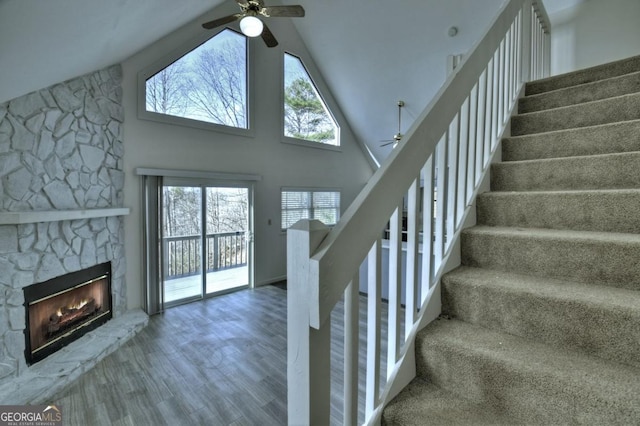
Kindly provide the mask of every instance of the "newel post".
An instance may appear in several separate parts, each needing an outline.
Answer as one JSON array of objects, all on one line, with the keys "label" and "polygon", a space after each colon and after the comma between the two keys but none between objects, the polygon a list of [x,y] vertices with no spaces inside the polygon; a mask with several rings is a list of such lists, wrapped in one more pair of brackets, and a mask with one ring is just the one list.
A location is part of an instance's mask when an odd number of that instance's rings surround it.
[{"label": "newel post", "polygon": [[310,327],[309,307],[312,302],[318,304],[318,300],[312,300],[310,288],[314,282],[318,282],[318,275],[312,276],[310,265],[310,258],[330,230],[327,226],[316,220],[301,220],[287,230],[287,372],[288,394],[288,425],[329,425],[330,407],[330,322],[323,324],[319,330]]}]

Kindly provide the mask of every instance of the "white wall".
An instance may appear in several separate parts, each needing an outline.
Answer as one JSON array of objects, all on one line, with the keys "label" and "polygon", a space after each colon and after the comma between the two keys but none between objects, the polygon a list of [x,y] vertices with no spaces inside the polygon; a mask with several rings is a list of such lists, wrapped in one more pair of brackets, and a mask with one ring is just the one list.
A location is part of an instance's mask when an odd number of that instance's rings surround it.
[{"label": "white wall", "polygon": [[563,73],[640,54],[640,0],[588,0],[572,8],[563,10],[551,15],[552,29],[551,45],[552,53],[551,71],[552,75]]},{"label": "white wall", "polygon": [[[283,278],[286,273],[286,235],[280,231],[280,187],[288,186],[325,187],[342,188],[342,210],[348,206],[372,174],[372,167],[316,69],[292,24],[286,19],[272,19],[267,23],[281,45],[268,50],[261,39],[250,40],[254,80],[254,105],[253,109],[255,138],[137,119],[137,73],[189,40],[202,34],[201,23],[237,11],[236,4],[228,2],[219,8],[182,28],[123,62],[124,79],[123,83],[125,115],[124,135],[125,145],[125,205],[133,209],[125,222],[126,233],[128,302],[131,309],[140,306],[142,293],[141,195],[140,178],[133,173],[136,167],[145,167],[235,173],[259,174],[263,179],[255,184],[255,283],[259,285]],[[283,55],[286,50],[301,57],[340,124],[342,152],[298,146],[282,142],[282,91]]]}]

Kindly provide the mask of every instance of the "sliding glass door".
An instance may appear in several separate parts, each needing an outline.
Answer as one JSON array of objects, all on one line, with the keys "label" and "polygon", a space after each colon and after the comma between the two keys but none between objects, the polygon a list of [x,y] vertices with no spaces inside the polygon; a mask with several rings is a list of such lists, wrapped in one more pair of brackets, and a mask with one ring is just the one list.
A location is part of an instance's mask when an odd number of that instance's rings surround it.
[{"label": "sliding glass door", "polygon": [[249,227],[249,188],[206,187],[206,246],[207,272],[205,278],[206,283],[205,290],[206,294],[213,294],[249,285],[249,247],[251,240],[251,233]]},{"label": "sliding glass door", "polygon": [[165,179],[162,192],[162,255],[163,289],[165,306],[179,304],[209,296],[249,287],[251,283],[252,269],[252,187],[246,184],[233,185],[229,183],[206,182],[183,179]]},{"label": "sliding glass door", "polygon": [[202,189],[199,187],[164,185],[162,194],[163,204],[163,228],[162,249],[163,257],[162,262],[164,282],[164,299],[166,304],[202,298]]}]

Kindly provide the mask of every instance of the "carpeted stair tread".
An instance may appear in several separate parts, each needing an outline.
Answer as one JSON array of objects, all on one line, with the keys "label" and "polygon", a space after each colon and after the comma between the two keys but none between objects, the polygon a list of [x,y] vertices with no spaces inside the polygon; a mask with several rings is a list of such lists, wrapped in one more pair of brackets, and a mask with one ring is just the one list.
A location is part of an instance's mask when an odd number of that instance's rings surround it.
[{"label": "carpeted stair tread", "polygon": [[567,87],[579,85],[635,72],[640,71],[640,55],[632,57],[571,72],[542,79],[527,83],[525,89],[526,95],[532,95]]},{"label": "carpeted stair tread", "polygon": [[551,278],[555,278],[636,290],[640,289],[640,234],[614,233],[503,227],[477,226],[464,230],[461,234],[462,265]]},{"label": "carpeted stair tread", "polygon": [[541,111],[515,115],[511,120],[511,135],[515,136],[539,133],[558,130],[584,127],[616,122],[640,119],[640,92],[606,99]]},{"label": "carpeted stair tread", "polygon": [[506,138],[502,142],[502,161],[512,161],[592,155],[640,151],[640,119],[579,128],[560,130]]},{"label": "carpeted stair tread", "polygon": [[529,160],[513,161],[491,164],[491,191],[530,191],[553,190],[608,189],[640,188],[640,152],[621,153]]},{"label": "carpeted stair tread", "polygon": [[442,277],[443,313],[464,321],[492,329],[560,347],[575,349],[596,356],[640,368],[640,292],[582,283],[530,276],[479,268],[460,267]]},{"label": "carpeted stair tread", "polygon": [[490,425],[513,425],[515,420],[501,415],[496,411],[483,405],[460,397],[436,386],[420,377],[416,377],[385,409],[381,425],[423,426],[427,420],[429,424],[438,425],[457,425],[461,426]]},{"label": "carpeted stair tread", "polygon": [[640,71],[628,74],[622,75],[577,86],[573,86],[526,97],[520,99],[518,103],[518,112],[520,114],[567,106],[572,105],[619,96],[632,93],[640,92]]},{"label": "carpeted stair tread", "polygon": [[640,424],[640,55],[621,60],[525,84],[525,98],[519,100],[519,114],[512,116],[510,123],[511,136],[502,140],[502,161],[490,165],[490,189],[475,198],[477,225],[460,231],[460,266],[444,275],[439,282],[443,316],[419,331],[415,341],[416,379],[394,399],[383,415],[384,424],[430,424],[623,425]]},{"label": "carpeted stair tread", "polygon": [[616,189],[610,190],[546,191],[487,192],[477,196],[477,224],[493,226],[560,229],[586,231],[640,233],[640,189]]},{"label": "carpeted stair tread", "polygon": [[438,319],[430,324],[418,334],[416,341],[417,370],[419,375],[427,378],[437,386],[478,402],[490,405],[501,413],[530,424],[636,424],[640,416],[640,369],[612,362],[577,352],[540,343],[455,320]]}]

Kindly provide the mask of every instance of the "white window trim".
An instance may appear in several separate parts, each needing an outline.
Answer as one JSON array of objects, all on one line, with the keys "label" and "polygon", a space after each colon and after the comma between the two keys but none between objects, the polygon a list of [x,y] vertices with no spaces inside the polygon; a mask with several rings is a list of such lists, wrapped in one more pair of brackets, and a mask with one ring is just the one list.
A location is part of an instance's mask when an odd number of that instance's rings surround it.
[{"label": "white window trim", "polygon": [[[282,52],[280,64],[281,88],[280,92],[281,118],[280,128],[281,142],[299,146],[333,151],[342,152],[342,147],[341,126],[339,121],[333,111],[335,104],[330,96],[324,95],[329,92],[328,88],[323,84],[321,80],[313,77],[313,75],[320,75],[312,60],[287,50]],[[319,96],[327,113],[331,116],[336,125],[338,145],[333,145],[285,136],[285,127],[284,123],[285,111],[285,102],[284,98],[285,86],[285,58],[287,54],[299,59],[307,73]]]},{"label": "white window trim", "polygon": [[224,26],[215,31],[205,31],[164,56],[154,63],[138,72],[137,79],[137,115],[139,119],[174,125],[189,127],[198,129],[254,138],[255,134],[254,117],[255,94],[254,85],[255,80],[253,71],[254,55],[251,44],[247,38],[247,125],[246,129],[192,119],[149,111],[146,108],[146,80],[171,64],[216,36],[226,29],[242,34],[237,30],[228,26]]},{"label": "white window trim", "polygon": [[[338,214],[337,221],[339,221],[342,216],[342,208],[343,204],[342,193],[342,189],[333,187],[280,187],[280,201],[279,199],[280,206],[280,228],[282,234],[286,234],[288,228],[283,228],[282,217],[282,193],[285,192],[337,192],[339,195],[340,204],[338,207]],[[331,228],[336,225],[334,224],[330,225],[325,225]]]}]

